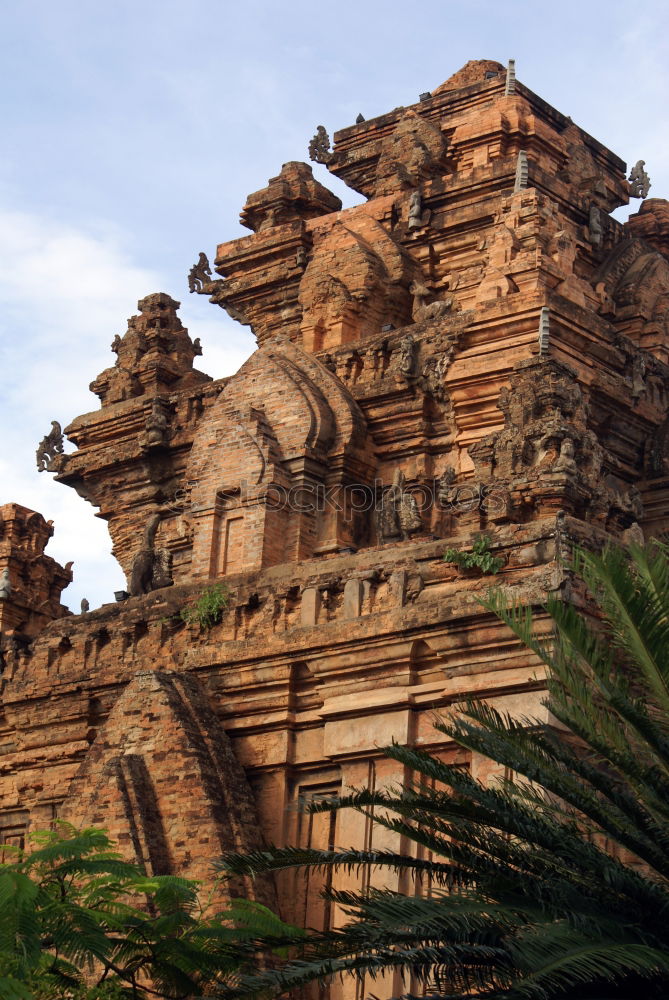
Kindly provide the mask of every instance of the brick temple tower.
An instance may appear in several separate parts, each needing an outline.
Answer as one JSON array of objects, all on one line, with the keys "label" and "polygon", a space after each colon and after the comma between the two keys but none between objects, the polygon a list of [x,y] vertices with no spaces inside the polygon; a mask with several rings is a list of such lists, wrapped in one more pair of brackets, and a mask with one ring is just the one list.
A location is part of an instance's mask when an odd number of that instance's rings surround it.
[{"label": "brick temple tower", "polygon": [[[128,580],[129,601],[46,624],[3,689],[0,823],[19,807],[31,823],[54,813],[104,825],[152,869],[201,875],[224,846],[246,847],[259,840],[318,846],[387,842],[360,815],[307,818],[298,803],[347,788],[402,779],[378,749],[392,739],[433,748],[450,760],[456,752],[433,732],[432,719],[464,697],[480,694],[513,713],[541,714],[541,682],[531,658],[477,602],[493,582],[530,605],[569,587],[560,556],[574,542],[593,545],[666,531],[669,493],[669,208],[652,198],[623,226],[610,213],[649,188],[642,162],[630,174],[619,158],[514,78],[513,66],[477,60],[412,105],[328,135],[321,126],[310,146],[311,156],[365,198],[346,211],[305,163],[291,162],[245,203],[241,218],[252,234],[218,246],[213,272],[204,253],[190,274],[190,287],[254,330],[259,348],[234,376],[214,381],[193,367],[200,348],[178,321],[178,303],[165,294],[148,295],[113,346],[118,360],[91,384],[102,405],[65,429],[78,450],[57,460],[57,479],[101,509]],[[290,875],[278,887],[283,917],[317,927],[326,918],[317,890]],[[221,621],[210,628],[183,621],[180,611],[217,581],[229,595]],[[447,548],[469,549],[479,535],[501,568],[495,577],[443,561]],[[486,775],[486,762],[457,752],[476,774]]]}]

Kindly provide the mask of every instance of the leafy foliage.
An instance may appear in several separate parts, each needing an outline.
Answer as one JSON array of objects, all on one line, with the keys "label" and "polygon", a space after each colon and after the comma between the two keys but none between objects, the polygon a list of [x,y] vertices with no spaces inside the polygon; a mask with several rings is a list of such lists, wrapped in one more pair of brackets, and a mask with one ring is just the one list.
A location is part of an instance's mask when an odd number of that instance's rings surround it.
[{"label": "leafy foliage", "polygon": [[508,605],[504,592],[492,592],[485,606],[502,618],[547,669],[549,720],[517,719],[484,703],[468,703],[456,720],[436,727],[459,745],[496,761],[508,776],[485,786],[462,767],[450,766],[424,751],[393,745],[385,752],[416,776],[402,789],[360,790],[339,800],[312,804],[312,812],[351,807],[421,848],[414,856],[386,851],[278,849],[222,859],[226,871],[245,874],[290,868],[375,871],[378,885],[395,873],[414,880],[411,894],[379,888],[356,892],[331,889],[325,895],[342,907],[348,919],[340,929],[294,940],[295,958],[278,967],[257,970],[231,989],[221,988],[226,995],[275,994],[346,970],[375,978],[391,969],[403,972],[406,991],[443,999],[455,997],[582,1000],[658,1000],[669,995],[669,549],[661,544],[651,547],[576,554],[573,567],[586,585],[595,619],[571,605],[550,599],[546,608],[554,629],[550,642],[538,638],[530,609]]},{"label": "leafy foliage", "polygon": [[204,588],[195,601],[182,609],[179,616],[186,624],[191,625],[199,624],[201,628],[206,630],[210,629],[220,622],[223,614],[228,605],[230,597],[228,588],[223,583],[217,583],[211,586]]},{"label": "leafy foliage", "polygon": [[459,550],[451,547],[446,550],[443,557],[444,561],[456,564],[459,568],[470,569],[478,569],[481,573],[495,575],[500,571],[504,564],[503,557],[493,556],[490,550],[491,540],[490,536],[484,534],[476,537],[472,544],[471,551]]},{"label": "leafy foliage", "polygon": [[122,860],[103,831],[92,829],[80,831],[61,823],[61,830],[33,834],[33,849],[27,853],[15,851],[15,860],[0,864],[0,997],[4,1000],[139,1000],[196,997],[211,990],[216,983],[229,982],[253,953],[253,941],[259,934],[281,936],[284,926],[265,906],[245,900],[234,900],[226,911],[209,915],[198,902],[198,883],[170,876],[147,877],[139,868]]}]

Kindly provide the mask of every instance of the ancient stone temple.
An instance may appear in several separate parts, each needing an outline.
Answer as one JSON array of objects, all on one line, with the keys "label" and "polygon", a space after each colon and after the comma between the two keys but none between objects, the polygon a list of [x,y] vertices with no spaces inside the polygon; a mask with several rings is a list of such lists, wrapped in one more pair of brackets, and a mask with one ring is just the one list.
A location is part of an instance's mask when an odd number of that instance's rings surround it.
[{"label": "ancient stone temple", "polygon": [[[650,198],[624,226],[610,212],[649,191],[642,160],[629,173],[623,161],[516,79],[513,66],[478,60],[414,103],[329,135],[320,126],[309,148],[314,159],[365,198],[347,210],[303,162],[291,162],[248,200],[240,218],[251,234],[218,247],[213,264],[201,253],[188,285],[255,332],[258,349],[233,377],[214,381],[198,369],[200,348],[178,320],[179,303],[165,293],[148,294],[112,346],[116,361],[90,385],[102,404],[64,429],[76,451],[52,453],[47,467],[106,518],[130,597],[86,614],[64,616],[57,596],[70,575],[42,555],[48,529],[38,515],[10,506],[1,510],[0,601],[3,659],[0,834],[6,841],[57,816],[104,826],[149,869],[206,878],[209,862],[224,849],[269,842],[321,846],[387,844],[390,838],[357,815],[307,816],[300,804],[354,786],[383,784],[403,777],[379,749],[392,739],[431,748],[485,776],[487,764],[439,742],[432,718],[472,693],[521,714],[541,714],[541,680],[531,659],[477,601],[493,583],[518,600],[537,605],[548,591],[568,594],[569,576],[559,559],[574,541],[592,545],[665,531],[669,497],[669,204]],[[290,875],[276,886],[283,917],[317,927],[334,918],[319,898],[319,884]],[[475,541],[497,574],[444,560],[446,550],[470,551]],[[223,606],[214,624],[199,617],[195,604],[216,595]]]}]

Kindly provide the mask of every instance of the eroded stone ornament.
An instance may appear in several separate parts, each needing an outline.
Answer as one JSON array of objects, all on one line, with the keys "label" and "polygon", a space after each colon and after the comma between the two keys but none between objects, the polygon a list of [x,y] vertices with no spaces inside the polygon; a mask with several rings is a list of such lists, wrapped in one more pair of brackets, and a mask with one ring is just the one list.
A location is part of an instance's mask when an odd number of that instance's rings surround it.
[{"label": "eroded stone ornament", "polygon": [[632,197],[642,198],[646,198],[649,192],[651,184],[649,176],[645,170],[645,160],[639,160],[631,170],[628,178],[631,188],[630,193]]},{"label": "eroded stone ornament", "polygon": [[191,268],[188,277],[189,292],[202,292],[203,285],[211,279],[212,275],[212,271],[207,256],[204,252],[200,252],[197,263]]},{"label": "eroded stone ornament", "polygon": [[309,144],[308,150],[310,159],[314,162],[322,164],[326,164],[332,159],[332,153],[329,136],[324,126],[319,125],[315,134]]},{"label": "eroded stone ornament", "polygon": [[5,568],[0,575],[0,600],[4,601],[9,599],[12,594],[12,587],[9,575],[9,569]]},{"label": "eroded stone ornament", "polygon": [[150,518],[145,528],[142,545],[133,558],[130,576],[129,589],[132,596],[142,595],[172,584],[171,563],[171,553],[166,548],[156,548],[155,543],[155,536],[161,520],[161,515],[157,513]]},{"label": "eroded stone ornament", "polygon": [[57,455],[63,454],[63,435],[60,423],[57,421],[52,421],[52,429],[41,441],[36,451],[36,462],[38,471],[51,471],[51,464]]},{"label": "eroded stone ornament", "polygon": [[379,541],[383,543],[398,539],[406,540],[410,535],[422,529],[423,525],[416,499],[411,493],[405,491],[405,477],[403,472],[397,468],[394,475],[392,486],[385,491],[376,512],[376,524]]}]

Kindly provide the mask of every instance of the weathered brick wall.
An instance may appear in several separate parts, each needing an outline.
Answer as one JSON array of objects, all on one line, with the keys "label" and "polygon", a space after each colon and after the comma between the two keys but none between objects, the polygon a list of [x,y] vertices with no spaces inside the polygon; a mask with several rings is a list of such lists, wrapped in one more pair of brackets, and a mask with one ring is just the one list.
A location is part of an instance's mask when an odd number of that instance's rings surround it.
[{"label": "weathered brick wall", "polygon": [[[379,749],[392,738],[456,756],[431,725],[469,695],[481,695],[519,715],[542,713],[542,682],[535,663],[479,605],[491,582],[523,601],[538,606],[548,592],[574,597],[562,560],[573,544],[596,545],[666,531],[669,465],[667,208],[654,198],[624,227],[609,215],[631,195],[622,161],[492,61],[472,62],[417,104],[352,126],[311,145],[316,158],[368,200],[346,211],[301,163],[290,163],[247,201],[241,217],[253,234],[218,247],[214,277],[201,269],[191,284],[255,331],[260,348],[232,378],[212,382],[192,367],[198,346],[181,327],[169,296],[149,295],[115,348],[121,361],[93,383],[104,405],[70,424],[77,452],[57,459],[57,477],[101,508],[134,593],[129,601],[63,619],[52,609],[31,641],[17,642],[8,625],[0,732],[0,837],[16,838],[28,823],[41,827],[57,813],[107,825],[147,866],[206,876],[208,863],[224,848],[268,841],[318,846],[385,843],[388,836],[356,815],[308,818],[300,804],[340,789],[403,778]],[[341,918],[324,910],[317,882],[287,874],[276,882],[283,916],[313,926]],[[446,548],[467,546],[482,531],[504,564],[497,578],[464,572],[442,560]],[[185,624],[179,613],[211,582],[224,581],[230,600],[220,623],[209,630]],[[487,779],[490,765],[476,758],[461,761]],[[5,552],[13,560],[21,545],[12,540]]]}]

